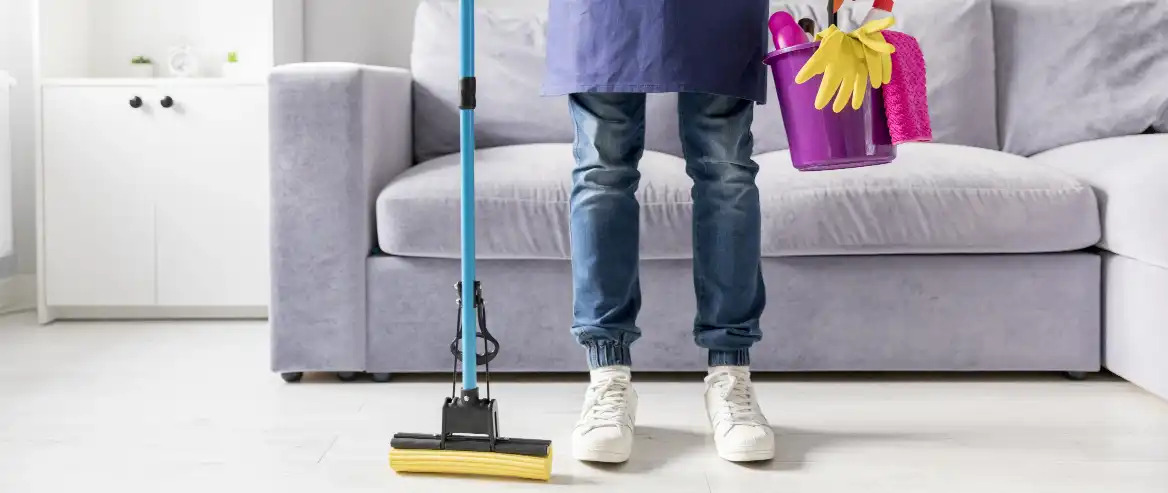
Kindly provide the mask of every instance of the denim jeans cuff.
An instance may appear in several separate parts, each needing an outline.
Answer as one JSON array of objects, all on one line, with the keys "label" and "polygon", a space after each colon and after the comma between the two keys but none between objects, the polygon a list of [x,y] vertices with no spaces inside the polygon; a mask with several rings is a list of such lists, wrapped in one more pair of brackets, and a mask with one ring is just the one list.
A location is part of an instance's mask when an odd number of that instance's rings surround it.
[{"label": "denim jeans cuff", "polygon": [[631,366],[632,361],[629,346],[624,344],[608,341],[603,342],[588,342],[584,344],[587,352],[590,369],[594,369],[609,366]]},{"label": "denim jeans cuff", "polygon": [[749,366],[750,360],[749,349],[740,349],[738,350],[723,351],[721,350],[710,350],[708,354],[708,365],[712,367],[717,366]]}]

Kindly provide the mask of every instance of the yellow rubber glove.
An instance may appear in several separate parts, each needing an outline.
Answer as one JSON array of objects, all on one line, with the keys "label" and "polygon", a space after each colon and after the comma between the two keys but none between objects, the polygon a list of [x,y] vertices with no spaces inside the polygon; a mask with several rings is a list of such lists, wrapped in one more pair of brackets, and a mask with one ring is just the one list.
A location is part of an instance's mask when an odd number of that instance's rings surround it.
[{"label": "yellow rubber glove", "polygon": [[870,21],[851,33],[852,37],[856,38],[863,45],[864,60],[869,72],[869,76],[873,88],[878,88],[891,81],[891,56],[895,51],[895,47],[888,43],[883,36],[881,31],[890,27],[895,23],[895,18],[888,18]]},{"label": "yellow rubber glove", "polygon": [[889,81],[891,76],[891,54],[895,51],[894,47],[886,42],[880,32],[893,24],[895,19],[890,18],[871,21],[852,33],[844,33],[834,25],[815,35],[821,45],[796,76],[796,83],[802,84],[819,74],[824,74],[814,103],[817,109],[824,109],[834,94],[833,112],[840,113],[850,100],[853,109],[858,109],[862,106],[870,79],[875,89]]},{"label": "yellow rubber glove", "polygon": [[859,60],[855,55],[857,42],[833,25],[816,35],[816,39],[820,41],[820,46],[796,76],[796,83],[802,84],[816,75],[823,74],[815,102],[816,109],[823,109],[835,95],[834,111],[838,112],[842,110],[848,100],[853,98],[855,82],[860,68],[858,64]]}]

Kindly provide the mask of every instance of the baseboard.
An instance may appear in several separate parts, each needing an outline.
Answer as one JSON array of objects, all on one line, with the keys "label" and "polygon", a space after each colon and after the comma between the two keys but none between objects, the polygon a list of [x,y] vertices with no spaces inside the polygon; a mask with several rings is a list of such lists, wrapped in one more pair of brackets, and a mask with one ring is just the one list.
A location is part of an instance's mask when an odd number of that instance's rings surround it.
[{"label": "baseboard", "polygon": [[51,319],[97,320],[140,319],[156,319],[160,320],[171,319],[255,319],[260,320],[268,318],[268,309],[264,306],[51,306],[46,309]]},{"label": "baseboard", "polygon": [[4,314],[35,309],[36,305],[36,276],[31,274],[21,274],[0,280],[0,314]]}]

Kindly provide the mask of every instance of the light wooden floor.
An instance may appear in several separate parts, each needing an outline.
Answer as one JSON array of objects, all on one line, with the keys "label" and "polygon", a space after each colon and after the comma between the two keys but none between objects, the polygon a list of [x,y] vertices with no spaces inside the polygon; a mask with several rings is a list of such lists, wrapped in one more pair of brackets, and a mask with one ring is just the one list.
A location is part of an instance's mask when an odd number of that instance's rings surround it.
[{"label": "light wooden floor", "polygon": [[[389,384],[343,383],[322,375],[291,386],[267,371],[266,325],[259,323],[66,323],[38,328],[28,313],[0,319],[0,493],[104,491],[166,493],[494,492],[539,490],[632,492],[1001,493],[1168,493],[1168,404],[1113,376],[1072,383],[1053,375],[1005,376],[781,376],[765,378],[759,385],[763,406],[779,434],[779,459],[751,467],[726,463],[714,456],[701,406],[699,375],[642,378],[637,382],[641,405],[634,458],[624,467],[594,467],[577,463],[565,454],[555,457],[553,484],[397,476],[386,465],[387,440],[396,431],[436,432],[439,406],[450,385],[445,378],[401,378]],[[564,453],[584,386],[578,376],[497,381],[495,395],[501,402],[503,432],[509,436],[553,439]]]}]

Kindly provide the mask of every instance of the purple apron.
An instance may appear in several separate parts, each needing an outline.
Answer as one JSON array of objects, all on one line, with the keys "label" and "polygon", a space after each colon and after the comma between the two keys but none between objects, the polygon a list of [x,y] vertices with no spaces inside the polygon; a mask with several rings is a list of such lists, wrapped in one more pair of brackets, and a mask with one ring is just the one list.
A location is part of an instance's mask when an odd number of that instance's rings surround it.
[{"label": "purple apron", "polygon": [[736,97],[763,103],[766,97],[766,67],[762,62],[767,50],[768,0],[551,0],[548,25],[547,70],[543,91],[545,95],[560,95],[578,92],[702,92]]}]

